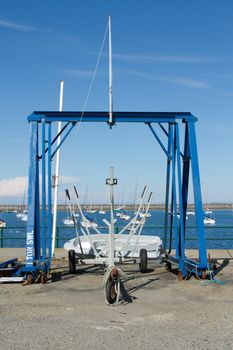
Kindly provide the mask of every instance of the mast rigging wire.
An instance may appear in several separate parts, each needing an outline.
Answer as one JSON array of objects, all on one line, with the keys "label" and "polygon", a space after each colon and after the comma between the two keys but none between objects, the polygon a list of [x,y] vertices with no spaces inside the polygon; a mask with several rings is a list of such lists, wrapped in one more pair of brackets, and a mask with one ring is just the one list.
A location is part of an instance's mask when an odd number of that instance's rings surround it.
[{"label": "mast rigging wire", "polygon": [[83,110],[81,115],[80,120],[77,127],[75,135],[74,140],[71,147],[70,146],[68,157],[67,157],[69,160],[72,151],[73,151],[75,144],[77,140],[77,134],[80,128],[81,123],[88,103],[89,98],[93,84],[94,80],[96,76],[97,71],[102,53],[107,34],[109,27],[109,22],[106,27],[105,33],[104,35],[100,49],[95,67],[92,77],[87,94],[84,105]]}]

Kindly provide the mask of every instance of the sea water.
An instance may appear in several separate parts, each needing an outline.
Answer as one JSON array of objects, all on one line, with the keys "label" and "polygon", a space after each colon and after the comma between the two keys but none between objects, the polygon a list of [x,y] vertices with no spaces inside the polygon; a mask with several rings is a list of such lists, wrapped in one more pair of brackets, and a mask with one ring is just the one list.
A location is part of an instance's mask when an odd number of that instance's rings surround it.
[{"label": "sea water", "polygon": [[[213,213],[209,215],[216,220],[216,225],[205,226],[205,232],[207,248],[212,249],[233,249],[233,210],[213,210]],[[27,223],[16,217],[16,213],[10,212],[5,213],[0,213],[0,219],[3,219],[7,225],[0,235],[3,234],[3,247],[24,247],[25,245]],[[145,226],[143,227],[142,234],[153,235],[160,236],[163,240],[164,236],[163,222],[164,224],[164,211],[160,210],[150,210],[151,217],[147,218]],[[63,247],[64,243],[68,240],[76,236],[74,227],[64,225],[63,221],[67,216],[67,211],[58,211],[57,222],[59,240],[57,242],[59,247]],[[186,248],[197,248],[197,242],[196,217],[189,214],[186,226]],[[88,216],[92,218],[98,225],[98,229],[103,233],[108,233],[108,228],[103,221],[104,217],[109,221],[109,212],[102,216],[97,212],[92,214],[88,213]],[[119,232],[129,221],[122,220],[118,218],[115,224],[115,232]],[[174,245],[175,233],[173,229],[172,244],[172,248]],[[131,211],[126,211],[129,215],[133,215]],[[167,237],[170,238],[170,233],[168,229]],[[95,233],[92,229],[91,233]]]}]

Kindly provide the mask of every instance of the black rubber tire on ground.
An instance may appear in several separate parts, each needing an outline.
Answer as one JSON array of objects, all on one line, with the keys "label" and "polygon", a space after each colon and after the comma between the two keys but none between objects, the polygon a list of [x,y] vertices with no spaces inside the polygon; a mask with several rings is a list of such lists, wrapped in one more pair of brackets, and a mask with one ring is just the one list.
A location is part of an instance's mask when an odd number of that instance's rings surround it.
[{"label": "black rubber tire on ground", "polygon": [[74,274],[76,273],[76,258],[75,251],[73,250],[69,250],[68,252],[69,268],[69,273]]},{"label": "black rubber tire on ground", "polygon": [[147,259],[148,261],[147,254],[147,250],[145,249],[141,249],[140,252],[140,258],[139,269],[141,273],[146,273],[147,271]]},{"label": "black rubber tire on ground", "polygon": [[109,280],[106,285],[105,289],[106,295],[106,299],[109,304],[114,304],[116,302],[117,296],[117,282],[114,280]]}]

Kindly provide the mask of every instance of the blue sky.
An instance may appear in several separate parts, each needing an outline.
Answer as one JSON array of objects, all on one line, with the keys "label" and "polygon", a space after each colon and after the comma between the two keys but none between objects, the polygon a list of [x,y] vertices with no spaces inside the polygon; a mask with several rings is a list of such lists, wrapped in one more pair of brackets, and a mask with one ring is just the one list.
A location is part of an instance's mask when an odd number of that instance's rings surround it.
[{"label": "blue sky", "polygon": [[[62,1],[43,0],[39,2],[10,0],[0,3],[0,32],[1,52],[0,67],[1,129],[0,151],[2,163],[0,175],[0,203],[22,201],[28,169],[29,145],[29,128],[27,117],[33,110],[57,110],[59,103],[59,80],[65,80],[64,110],[83,110],[88,91],[106,28],[109,12],[112,16],[113,44],[113,80],[114,110],[151,111],[189,111],[198,117],[197,132],[201,178],[204,201],[233,202],[233,164],[232,160],[233,138],[232,104],[233,96],[233,24],[232,19],[233,1],[201,0],[161,0],[133,1],[129,0],[107,1],[102,0],[82,1],[76,0]],[[104,185],[110,166],[114,166],[119,182],[117,198],[122,198],[123,191],[128,202],[132,199],[136,181],[139,189],[146,183],[150,189],[155,192],[154,202],[163,202],[165,182],[165,160],[161,150],[146,127],[141,125],[119,125],[110,130],[105,125],[83,124],[70,137],[61,152],[61,171],[63,187],[75,183],[82,194],[88,185],[89,196],[95,201],[106,198]],[[105,43],[96,75],[87,104],[87,110],[108,110],[108,80],[107,43]]]}]

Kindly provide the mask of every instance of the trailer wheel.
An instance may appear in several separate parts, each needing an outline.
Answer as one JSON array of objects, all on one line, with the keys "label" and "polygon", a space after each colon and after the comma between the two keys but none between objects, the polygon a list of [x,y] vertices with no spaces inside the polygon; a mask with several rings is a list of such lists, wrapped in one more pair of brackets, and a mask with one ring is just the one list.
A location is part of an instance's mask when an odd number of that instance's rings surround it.
[{"label": "trailer wheel", "polygon": [[106,299],[109,304],[114,304],[116,302],[117,296],[117,281],[113,280],[109,280],[106,285],[105,290],[106,295]]},{"label": "trailer wheel", "polygon": [[69,268],[69,273],[74,274],[76,273],[76,260],[75,251],[73,250],[69,250],[68,252]]},{"label": "trailer wheel", "polygon": [[46,284],[47,282],[47,275],[43,273],[42,275],[41,273],[41,277],[40,280],[41,284]]},{"label": "trailer wheel", "polygon": [[140,252],[140,258],[139,269],[141,273],[146,273],[147,271],[147,250],[145,249],[141,249]]}]

